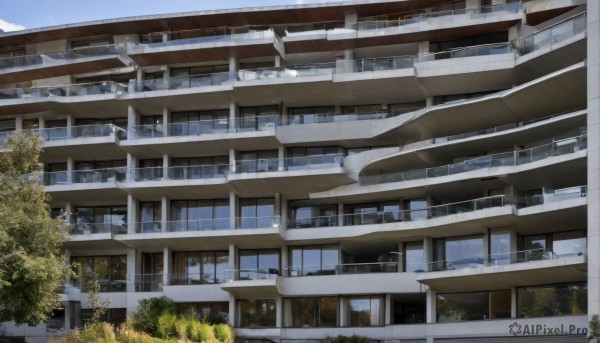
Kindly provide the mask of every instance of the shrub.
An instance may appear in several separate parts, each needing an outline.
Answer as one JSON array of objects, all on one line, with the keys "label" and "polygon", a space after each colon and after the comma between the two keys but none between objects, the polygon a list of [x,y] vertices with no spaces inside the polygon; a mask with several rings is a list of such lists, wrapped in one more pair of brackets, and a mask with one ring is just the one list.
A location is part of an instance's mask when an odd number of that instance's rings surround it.
[{"label": "shrub", "polygon": [[211,326],[207,324],[203,324],[197,321],[190,321],[188,325],[188,337],[191,341],[196,342],[202,342],[211,341],[215,339],[213,332],[213,330]]},{"label": "shrub", "polygon": [[177,321],[177,316],[174,314],[163,314],[158,318],[157,333],[159,337],[167,339],[176,336],[176,327],[175,325]]},{"label": "shrub", "polygon": [[175,330],[177,334],[177,338],[183,341],[187,340],[188,338],[187,329],[188,325],[188,321],[179,319],[181,320],[176,320],[175,326]]},{"label": "shrub", "polygon": [[228,325],[224,324],[217,324],[213,326],[214,335],[216,339],[224,343],[229,343],[233,342],[234,336],[233,330]]},{"label": "shrub", "polygon": [[144,331],[153,336],[157,334],[158,321],[159,317],[165,314],[175,314],[175,304],[170,299],[163,297],[158,298],[157,297],[140,300],[137,312],[133,316],[134,329]]}]

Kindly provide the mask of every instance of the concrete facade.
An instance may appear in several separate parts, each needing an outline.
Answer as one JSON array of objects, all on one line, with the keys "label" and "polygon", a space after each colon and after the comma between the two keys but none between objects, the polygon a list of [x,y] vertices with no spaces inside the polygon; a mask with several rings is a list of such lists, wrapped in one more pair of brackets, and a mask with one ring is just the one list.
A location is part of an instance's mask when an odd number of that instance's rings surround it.
[{"label": "concrete facade", "polygon": [[69,261],[79,261],[78,278],[65,283],[63,306],[48,323],[32,328],[0,323],[0,335],[35,342],[84,323],[89,312],[84,282],[91,272],[100,277],[103,299],[111,299],[107,320],[117,323],[135,312],[140,299],[164,296],[204,317],[229,322],[241,339],[266,339],[275,342],[316,342],[330,336],[359,334],[380,342],[586,342],[589,319],[600,311],[600,215],[596,210],[600,197],[600,4],[581,0],[355,1],[339,3],[255,8],[116,19],[0,34],[0,139],[3,143],[13,132],[33,130],[44,138],[43,180],[53,213],[70,222],[72,239],[64,244]]}]

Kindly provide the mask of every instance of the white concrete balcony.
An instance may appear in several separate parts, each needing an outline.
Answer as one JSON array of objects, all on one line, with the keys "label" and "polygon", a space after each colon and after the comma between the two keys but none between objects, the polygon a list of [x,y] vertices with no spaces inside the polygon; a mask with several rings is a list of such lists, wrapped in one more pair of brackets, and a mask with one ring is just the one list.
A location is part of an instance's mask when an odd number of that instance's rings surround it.
[{"label": "white concrete balcony", "polygon": [[267,268],[265,269],[251,269],[229,270],[227,272],[227,279],[225,283],[221,284],[221,288],[225,291],[235,295],[236,297],[245,298],[273,298],[279,295],[278,286],[281,283],[280,270],[276,268]]},{"label": "white concrete balcony", "polygon": [[60,52],[47,53],[5,58],[0,59],[0,74],[4,83],[14,83],[28,80],[78,74],[127,66],[128,61],[122,57],[125,53],[125,47],[122,45],[114,44],[112,45],[83,47]]},{"label": "white concrete balcony", "polygon": [[563,283],[586,280],[587,260],[587,254],[586,247],[582,246],[576,251],[566,254],[556,254],[551,251],[543,249],[524,250],[492,255],[486,257],[480,256],[453,261],[437,261],[429,264],[425,273],[419,274],[417,281],[441,292],[459,292],[503,289],[541,284]]},{"label": "white concrete balcony", "polygon": [[237,33],[180,39],[156,43],[128,45],[127,54],[141,66],[214,61],[219,60],[227,60],[232,53],[241,59],[265,56],[274,56],[284,52],[283,44],[272,29],[262,31],[252,31],[244,33]]}]

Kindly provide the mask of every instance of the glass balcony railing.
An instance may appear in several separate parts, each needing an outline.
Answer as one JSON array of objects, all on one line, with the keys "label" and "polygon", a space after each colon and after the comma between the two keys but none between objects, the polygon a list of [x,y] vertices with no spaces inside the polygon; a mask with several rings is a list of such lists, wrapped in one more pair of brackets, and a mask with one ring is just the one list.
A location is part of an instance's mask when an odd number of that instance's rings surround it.
[{"label": "glass balcony railing", "polygon": [[483,156],[461,162],[438,167],[420,169],[360,177],[360,185],[369,185],[416,180],[427,179],[458,174],[476,170],[487,169],[495,167],[516,166],[546,159],[557,156],[574,153],[583,150],[587,149],[587,138],[585,132],[581,135],[562,139],[557,139],[550,143],[522,150]]},{"label": "glass balcony railing", "polygon": [[146,46],[150,48],[160,48],[181,45],[220,42],[243,41],[264,39],[271,38],[275,38],[275,34],[273,30],[264,30],[262,31],[254,31],[243,33],[221,34],[222,35],[216,34],[208,36],[178,39],[161,42],[141,44],[134,46],[132,50],[142,49]]},{"label": "glass balcony railing", "polygon": [[120,138],[125,137],[125,130],[112,124],[100,124],[98,125],[90,125],[66,127],[48,128],[37,129],[33,130],[36,133],[43,139],[47,141],[82,138],[101,137],[106,137],[115,135]]},{"label": "glass balcony railing", "polygon": [[219,73],[184,76],[179,76],[161,79],[147,80],[136,82],[135,87],[136,92],[162,91],[169,90],[186,89],[221,85],[230,80],[229,73],[225,72],[226,73]]},{"label": "glass balcony railing", "polygon": [[343,154],[326,154],[324,155],[317,155],[279,159],[240,160],[236,164],[236,173],[256,173],[263,172],[286,171],[304,170],[319,169],[334,168],[343,166]]},{"label": "glass balcony railing", "polygon": [[108,94],[115,94],[119,95],[127,92],[127,86],[111,81],[104,81],[101,82],[56,86],[29,88],[24,88],[6,89],[0,90],[0,100],[13,99],[37,99],[59,97],[69,97]]},{"label": "glass balcony railing", "polygon": [[43,181],[45,186],[66,185],[84,183],[111,183],[125,181],[126,173],[126,167],[115,167],[117,168],[112,168],[88,170],[77,170],[70,172],[65,171],[49,172],[43,173]]},{"label": "glass balcony railing", "polygon": [[[208,218],[206,219],[187,219],[166,221],[166,232],[180,232],[203,231],[228,230],[232,229],[231,218]],[[234,218],[235,228],[240,230],[247,229],[279,228],[281,221],[280,216],[261,216],[259,217],[242,217]],[[140,222],[135,224],[136,229],[136,233],[157,233],[162,232],[162,225],[161,221],[149,221],[147,222]]]},{"label": "glass balcony railing", "polygon": [[567,200],[585,197],[587,196],[587,186],[578,186],[574,187],[559,189],[555,190],[551,193],[542,194],[522,197],[518,202],[518,206],[521,208],[534,206],[541,205],[545,203],[549,203]]},{"label": "glass balcony railing", "polygon": [[117,224],[113,223],[77,223],[71,225],[69,232],[70,235],[78,235],[97,234],[101,233],[122,234],[127,234],[127,223],[121,223]]},{"label": "glass balcony railing", "polygon": [[127,282],[134,284],[134,292],[161,292],[163,289],[163,273],[153,273],[151,274],[143,274],[127,275]]},{"label": "glass balcony railing", "polygon": [[522,10],[520,1],[507,1],[509,3],[489,6],[482,6],[479,8],[451,10],[418,14],[416,15],[408,15],[398,20],[362,21],[356,24],[346,25],[346,28],[361,31],[369,31],[382,30],[390,28],[397,28],[404,29],[408,32],[418,31],[422,25],[427,25],[429,20],[437,18],[441,18],[447,22],[455,19],[461,21],[466,19],[460,18],[467,16],[472,19],[477,18],[479,15],[503,13],[518,13]]},{"label": "glass balcony railing", "polygon": [[375,262],[371,263],[356,263],[331,265],[297,266],[292,266],[284,267],[284,276],[289,277],[311,276],[330,275],[366,274],[377,273],[386,273],[397,272],[399,271],[397,262]]},{"label": "glass balcony railing", "polygon": [[574,257],[587,255],[587,249],[583,246],[574,247],[573,251],[566,254],[558,254],[550,250],[543,248],[508,252],[506,253],[492,254],[488,256],[476,255],[455,260],[437,261],[427,264],[425,272],[434,272],[473,268],[480,268],[492,266],[525,263],[535,261],[549,260],[566,259]]},{"label": "glass balcony railing", "polygon": [[162,124],[135,125],[130,127],[131,131],[130,139],[157,138],[167,137],[192,136],[207,134],[236,133],[244,132],[265,131],[274,131],[276,126],[281,124],[281,115],[269,115],[267,116],[260,116],[231,119],[225,118],[210,120],[190,121]]},{"label": "glass balcony railing", "polygon": [[202,179],[221,178],[226,177],[229,173],[229,165],[200,165],[198,166],[176,166],[168,168],[168,178],[171,180],[185,180]]},{"label": "glass balcony railing", "polygon": [[280,270],[277,268],[259,268],[257,269],[250,269],[228,270],[226,272],[229,280],[241,281],[244,280],[275,280],[280,274]]},{"label": "glass balcony railing", "polygon": [[506,200],[504,195],[494,196],[440,205],[414,210],[366,212],[359,213],[316,217],[312,218],[308,218],[290,219],[288,229],[321,227],[332,226],[339,221],[345,226],[350,226],[380,224],[417,221],[432,219],[455,214],[474,212],[480,210],[498,207],[512,204]]},{"label": "glass balcony railing", "polygon": [[224,230],[231,230],[231,223],[230,218],[212,218],[208,219],[182,220],[167,221],[167,231],[170,232],[203,231]]},{"label": "glass balcony railing", "polygon": [[162,232],[162,224],[160,220],[156,220],[158,221],[148,221],[135,223],[135,227],[136,233],[155,233]]},{"label": "glass balcony railing", "polygon": [[219,284],[225,282],[225,272],[216,274],[214,273],[197,273],[190,272],[186,273],[173,273],[169,275],[170,285],[192,285],[215,284]]},{"label": "glass balcony railing", "polygon": [[293,78],[309,76],[330,75],[334,74],[336,67],[336,63],[323,63],[319,64],[297,65],[290,66],[263,68],[250,70],[240,70],[238,73],[238,80],[242,81],[255,80],[270,79]]},{"label": "glass balcony railing", "polygon": [[520,56],[526,55],[542,48],[562,41],[585,31],[586,31],[586,13],[584,12],[562,21],[528,36],[520,38],[512,42],[512,46]]},{"label": "glass balcony railing", "polygon": [[83,47],[60,52],[47,53],[36,55],[30,55],[5,58],[0,58],[0,69],[15,68],[20,68],[43,65],[51,65],[60,63],[75,62],[78,60],[93,57],[112,55],[118,55],[118,46],[113,44],[114,45],[95,46]]},{"label": "glass balcony railing", "polygon": [[324,113],[302,114],[289,114],[289,121],[288,125],[296,125],[320,123],[325,123],[349,121],[372,120],[376,120],[394,117],[402,114],[419,110],[425,107],[408,107],[391,111],[383,111],[364,113]]}]

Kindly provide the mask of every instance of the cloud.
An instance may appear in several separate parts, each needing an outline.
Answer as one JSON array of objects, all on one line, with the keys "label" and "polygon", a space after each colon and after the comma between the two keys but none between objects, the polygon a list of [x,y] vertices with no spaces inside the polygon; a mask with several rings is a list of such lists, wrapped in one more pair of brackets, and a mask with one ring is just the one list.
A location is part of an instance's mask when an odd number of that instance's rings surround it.
[{"label": "cloud", "polygon": [[12,23],[6,21],[2,19],[0,19],[0,30],[2,30],[6,32],[13,31],[23,30],[27,28],[25,26]]}]

